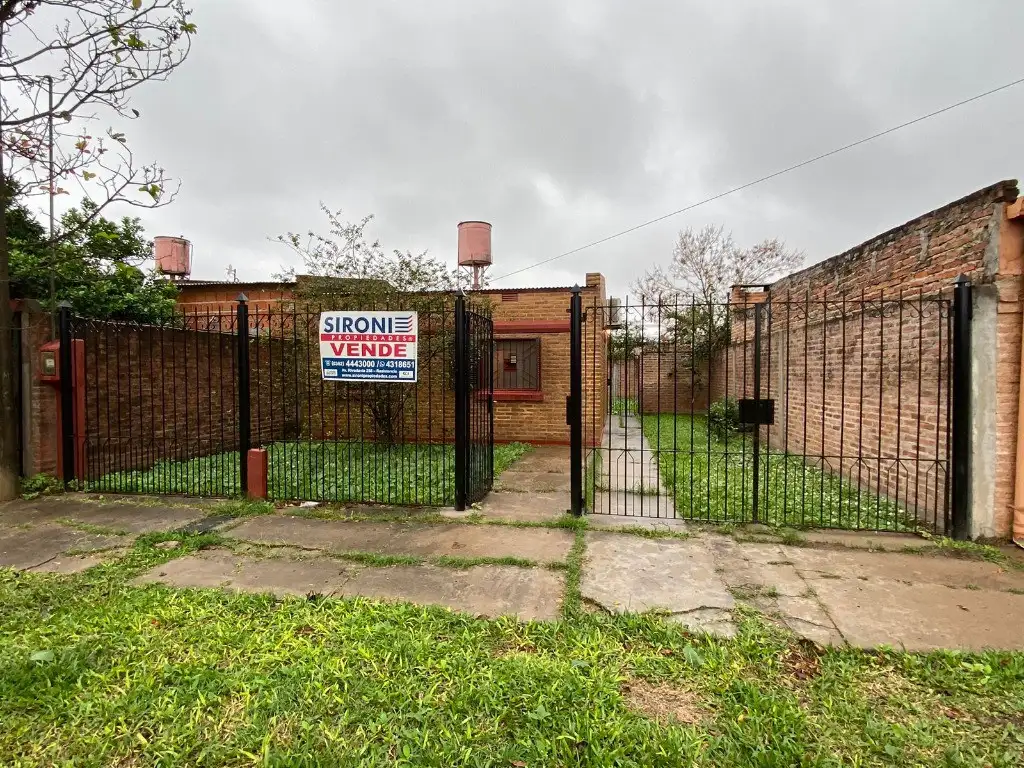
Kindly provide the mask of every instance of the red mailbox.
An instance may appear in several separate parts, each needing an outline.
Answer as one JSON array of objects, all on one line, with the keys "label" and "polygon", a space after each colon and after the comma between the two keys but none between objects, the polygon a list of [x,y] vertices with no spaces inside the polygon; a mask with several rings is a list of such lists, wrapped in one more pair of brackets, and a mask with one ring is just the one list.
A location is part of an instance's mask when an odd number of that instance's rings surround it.
[{"label": "red mailbox", "polygon": [[39,356],[39,380],[55,384],[60,382],[60,376],[59,353],[60,345],[59,341],[53,341],[44,344],[40,347]]},{"label": "red mailbox", "polygon": [[[85,369],[84,340],[74,339],[71,345],[71,379],[67,384],[71,390],[72,412],[69,419],[73,438],[74,460],[74,477],[82,481],[85,477],[86,460],[85,419]],[[39,380],[50,384],[55,387],[57,425],[57,465],[59,478],[64,476],[64,415],[61,393],[64,384],[61,379],[60,350],[60,341],[52,341],[39,346],[38,372]]]}]

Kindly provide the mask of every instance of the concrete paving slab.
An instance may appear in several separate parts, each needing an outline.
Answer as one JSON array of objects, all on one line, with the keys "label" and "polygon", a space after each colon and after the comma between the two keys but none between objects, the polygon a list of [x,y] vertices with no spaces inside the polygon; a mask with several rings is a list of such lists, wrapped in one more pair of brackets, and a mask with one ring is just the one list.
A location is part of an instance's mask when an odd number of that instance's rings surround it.
[{"label": "concrete paving slab", "polygon": [[36,569],[56,560],[69,550],[84,551],[106,549],[125,545],[131,542],[127,537],[90,534],[53,523],[47,523],[26,528],[0,528],[0,566],[22,570],[27,569]]},{"label": "concrete paving slab", "polygon": [[868,533],[855,531],[827,530],[816,530],[814,531],[802,531],[800,535],[809,543],[814,544],[834,545],[861,549],[899,552],[908,547],[920,549],[935,548],[935,542],[912,534],[877,532]]},{"label": "concrete paving slab", "polygon": [[144,505],[123,502],[113,503],[102,503],[93,499],[83,500],[77,497],[55,497],[27,502],[14,502],[0,508],[0,526],[32,525],[65,519],[80,523],[104,528],[121,533],[143,534],[158,531],[173,530],[206,516],[206,510],[195,507]]},{"label": "concrete paving slab", "polygon": [[570,530],[542,528],[518,528],[506,526],[392,524],[325,520],[279,515],[252,518],[224,534],[229,538],[257,543],[284,545],[338,552],[352,551],[430,556],[487,557],[521,557],[543,562],[563,561],[573,543],[574,535]]},{"label": "concrete paving slab", "polygon": [[359,567],[327,558],[309,559],[259,558],[237,555],[227,550],[206,550],[196,554],[172,560],[155,568],[136,579],[137,584],[160,583],[180,587],[224,588],[242,592],[267,592],[280,596],[301,596],[311,593],[332,594],[340,591],[345,583],[353,577]]},{"label": "concrete paving slab", "polygon": [[824,580],[816,581],[814,586],[820,600],[847,642],[855,646],[868,648],[886,645],[921,651],[943,648],[1024,650],[1024,596],[985,590],[958,590],[934,584],[904,584],[894,581]]},{"label": "concrete paving slab", "polygon": [[676,519],[674,503],[671,497],[663,493],[656,495],[639,494],[621,490],[615,491],[598,491],[594,494],[593,511],[596,515],[616,516],[628,518],[639,518],[648,517],[666,519]]},{"label": "concrete paving slab", "polygon": [[48,561],[30,570],[34,573],[49,573],[69,575],[78,573],[105,562],[115,556],[116,552],[110,552],[102,555],[98,554],[84,555],[62,555],[53,560]]},{"label": "concrete paving slab", "polygon": [[474,512],[488,518],[530,522],[541,522],[559,519],[567,512],[570,506],[570,497],[568,491],[553,493],[533,493],[493,492],[489,494]]},{"label": "concrete paving slab", "polygon": [[543,472],[568,476],[570,461],[569,446],[536,446],[531,450],[511,465],[508,471],[519,472]]},{"label": "concrete paving slab", "polygon": [[494,490],[519,493],[554,493],[562,491],[568,492],[570,485],[568,474],[568,463],[566,463],[564,475],[546,471],[521,471],[517,468],[508,470],[500,475],[494,482]]},{"label": "concrete paving slab", "polygon": [[561,573],[542,568],[521,568],[505,566],[480,566],[457,570],[424,565],[363,569],[343,587],[342,594],[347,597],[358,596],[385,600],[408,601],[420,604],[442,605],[457,610],[488,617],[513,615],[525,620],[552,620],[558,617],[565,582]]},{"label": "concrete paving slab", "polygon": [[734,599],[717,573],[712,553],[700,539],[684,540],[651,540],[640,537],[606,532],[589,532],[587,536],[587,553],[581,588],[583,597],[609,611],[618,613],[660,610],[672,614],[674,619],[689,626],[728,634]]},{"label": "concrete paving slab", "polygon": [[782,546],[780,550],[786,559],[792,561],[804,577],[815,582],[828,578],[886,580],[964,587],[970,585],[993,590],[1024,589],[1024,572],[1004,569],[993,563],[957,559],[949,557],[882,552],[820,549]]},{"label": "concrete paving slab", "polygon": [[642,528],[648,530],[676,533],[688,533],[688,527],[686,521],[670,517],[624,516],[595,513],[587,516],[588,525],[591,529],[612,531],[624,528]]},{"label": "concrete paving slab", "polygon": [[226,550],[209,550],[168,562],[139,577],[136,584],[159,583],[177,587],[223,588],[244,592],[267,592],[280,596],[300,596],[315,593],[338,597],[357,597],[444,606],[482,616],[515,615],[523,619],[551,620],[557,617],[564,588],[562,573],[540,568],[523,568],[499,566],[479,566],[467,569],[451,569],[425,565],[373,568],[344,563],[324,557],[298,559],[262,558],[236,554]]}]

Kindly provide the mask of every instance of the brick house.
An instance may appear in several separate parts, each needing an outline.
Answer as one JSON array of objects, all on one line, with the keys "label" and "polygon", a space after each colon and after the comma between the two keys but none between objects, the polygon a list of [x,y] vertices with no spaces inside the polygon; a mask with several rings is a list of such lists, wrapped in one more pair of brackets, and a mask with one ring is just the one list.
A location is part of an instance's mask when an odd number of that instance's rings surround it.
[{"label": "brick house", "polygon": [[[568,445],[569,431],[565,417],[566,398],[569,393],[569,315],[570,287],[542,287],[538,288],[489,289],[472,292],[471,296],[489,304],[494,322],[494,378],[493,383],[495,438],[497,442],[526,442],[534,444]],[[229,317],[236,307],[239,293],[246,294],[251,312],[265,312],[295,297],[295,282],[227,282],[188,280],[179,282],[178,304],[185,310],[214,318]],[[591,412],[599,412],[598,423],[602,423],[607,401],[603,352],[598,376],[596,366],[586,366],[584,385],[586,401]],[[604,276],[598,273],[587,273],[582,292],[584,306],[601,305],[606,301]],[[436,420],[437,402],[446,403],[447,396],[430,398],[432,405],[430,417]],[[430,431],[430,439],[447,439],[447,433]],[[587,429],[588,438],[600,441],[601,437],[594,429]],[[417,426],[417,436],[427,435],[426,424]],[[328,436],[341,436],[344,430],[338,425]],[[426,390],[432,386],[428,380],[420,387]]]}]

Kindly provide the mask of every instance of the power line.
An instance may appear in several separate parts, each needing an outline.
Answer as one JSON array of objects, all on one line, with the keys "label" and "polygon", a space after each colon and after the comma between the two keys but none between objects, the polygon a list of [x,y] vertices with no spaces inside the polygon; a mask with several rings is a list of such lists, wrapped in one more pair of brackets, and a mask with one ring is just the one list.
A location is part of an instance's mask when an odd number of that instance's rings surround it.
[{"label": "power line", "polygon": [[491,279],[497,281],[515,275],[610,241],[740,191],[799,169],[811,164],[872,141],[1007,89],[1024,83],[1024,77],[1018,79],[905,122],[774,172],[660,216],[584,245]]}]

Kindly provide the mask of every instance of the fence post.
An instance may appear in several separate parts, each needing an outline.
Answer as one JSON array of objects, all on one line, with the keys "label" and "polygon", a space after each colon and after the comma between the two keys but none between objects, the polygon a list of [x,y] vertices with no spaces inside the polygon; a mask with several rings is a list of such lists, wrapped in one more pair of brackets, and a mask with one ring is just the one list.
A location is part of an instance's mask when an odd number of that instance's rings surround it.
[{"label": "fence post", "polygon": [[583,368],[582,363],[582,304],[581,287],[574,285],[570,301],[570,393],[567,400],[567,422],[570,428],[570,472],[571,514],[578,516],[583,514],[585,504],[583,468],[582,381]]},{"label": "fence post", "polygon": [[455,327],[454,342],[455,443],[455,509],[461,511],[467,508],[469,469],[469,399],[468,354],[469,350],[468,327],[464,294],[455,297],[454,318]]},{"label": "fence post", "polygon": [[970,280],[964,275],[960,275],[954,285],[952,349],[953,353],[952,381],[951,452],[952,476],[952,496],[951,501],[952,535],[954,539],[965,540],[970,539],[971,417],[971,346],[972,286]]},{"label": "fence post", "polygon": [[61,445],[62,481],[65,487],[74,482],[76,463],[74,429],[74,405],[73,390],[74,384],[71,318],[71,304],[65,301],[58,304],[59,364],[61,423]]},{"label": "fence post", "polygon": [[[753,373],[753,396],[758,413],[760,412],[761,390],[762,386],[761,353],[762,349],[763,303],[759,302],[754,304]],[[760,419],[756,419],[754,426],[752,440],[753,455],[752,460],[752,523],[759,523],[760,457],[760,432],[761,426]]]},{"label": "fence post", "polygon": [[249,327],[247,297],[241,292],[237,298],[236,332],[238,379],[238,415],[237,419],[239,442],[238,446],[239,460],[239,494],[244,497],[248,495],[248,453],[251,447],[250,365],[249,344]]}]

